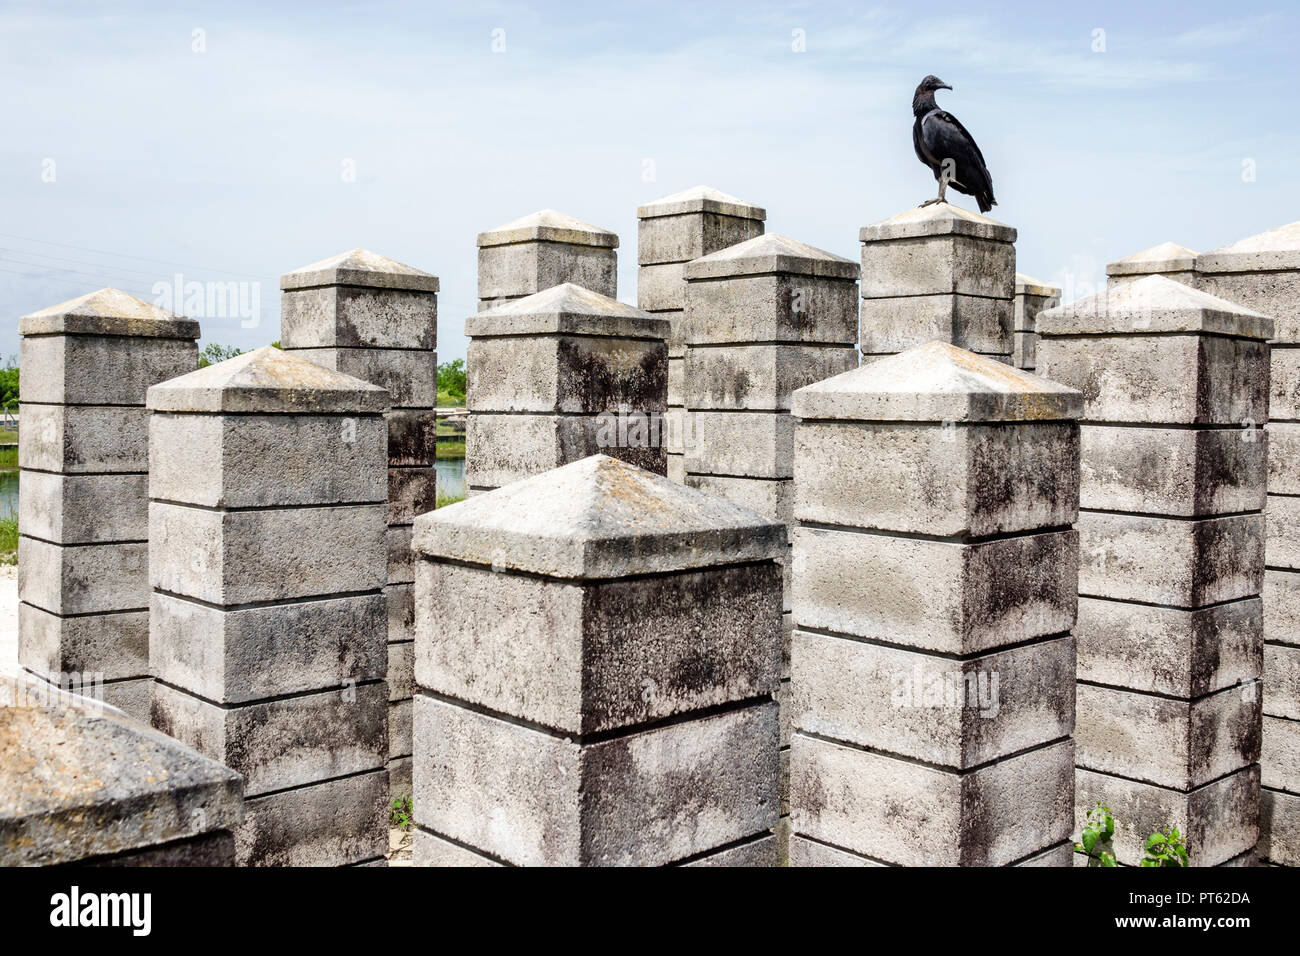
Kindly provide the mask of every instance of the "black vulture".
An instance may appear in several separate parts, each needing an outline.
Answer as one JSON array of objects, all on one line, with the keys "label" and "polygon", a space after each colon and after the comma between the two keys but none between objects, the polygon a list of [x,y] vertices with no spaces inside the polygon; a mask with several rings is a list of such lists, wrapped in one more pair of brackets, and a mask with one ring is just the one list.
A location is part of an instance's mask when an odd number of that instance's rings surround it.
[{"label": "black vulture", "polygon": [[992,180],[981,152],[974,139],[956,118],[936,105],[934,91],[953,88],[931,74],[924,78],[916,89],[913,100],[914,125],[913,130],[914,147],[919,160],[932,169],[940,188],[938,198],[925,202],[922,206],[944,201],[945,190],[949,185],[959,192],[976,198],[981,213],[989,211],[996,203],[993,192]]}]

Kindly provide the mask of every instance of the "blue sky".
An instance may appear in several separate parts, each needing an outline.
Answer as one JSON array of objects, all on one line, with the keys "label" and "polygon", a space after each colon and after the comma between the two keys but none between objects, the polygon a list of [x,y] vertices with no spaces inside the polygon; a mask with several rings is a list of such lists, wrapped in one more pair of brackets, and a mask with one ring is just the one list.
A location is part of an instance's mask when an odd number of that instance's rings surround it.
[{"label": "blue sky", "polygon": [[1300,17],[1282,4],[796,3],[328,3],[69,3],[0,3],[0,94],[6,126],[0,152],[0,355],[17,352],[16,317],[109,284],[153,299],[156,282],[260,282],[260,324],[231,316],[201,319],[205,340],[251,348],[279,338],[279,274],[359,245],[441,276],[439,358],[464,356],[463,320],[475,310],[475,233],[543,207],[554,208],[620,234],[620,298],[635,302],[636,205],[702,182],[768,208],[768,229],[855,258],[857,229],[933,196],[934,181],[912,154],[910,96],[921,76],[934,72],[956,88],[939,99],[976,135],[991,168],[1000,205],[991,214],[1019,229],[1018,269],[1064,286],[1069,298],[1094,291],[1109,261],[1169,239],[1202,251],[1298,218],[1290,173],[1300,149],[1292,107]]}]

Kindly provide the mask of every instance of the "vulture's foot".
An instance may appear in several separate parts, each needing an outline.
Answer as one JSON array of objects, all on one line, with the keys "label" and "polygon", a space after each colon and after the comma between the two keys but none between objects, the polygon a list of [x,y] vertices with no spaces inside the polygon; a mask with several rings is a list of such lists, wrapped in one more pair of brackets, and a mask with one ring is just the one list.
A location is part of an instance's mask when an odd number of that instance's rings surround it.
[{"label": "vulture's foot", "polygon": [[945,201],[943,197],[937,197],[928,200],[920,204],[917,208],[923,208],[935,204],[941,203]]}]

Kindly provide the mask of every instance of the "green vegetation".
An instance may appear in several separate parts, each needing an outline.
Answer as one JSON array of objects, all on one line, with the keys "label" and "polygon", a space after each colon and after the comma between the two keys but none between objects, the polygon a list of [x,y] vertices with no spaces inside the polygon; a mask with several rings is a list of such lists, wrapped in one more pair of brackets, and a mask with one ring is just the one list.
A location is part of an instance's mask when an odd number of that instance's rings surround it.
[{"label": "green vegetation", "polygon": [[464,500],[464,495],[454,496],[447,495],[440,491],[438,491],[436,496],[435,509],[460,502]]},{"label": "green vegetation", "polygon": [[450,362],[442,363],[438,365],[437,388],[438,393],[437,402],[440,407],[454,406],[458,407],[464,405],[467,388],[465,365],[464,359],[457,359]]},{"label": "green vegetation", "polygon": [[0,446],[0,471],[15,469],[18,467],[18,449],[16,445],[11,444],[4,446]]},{"label": "green vegetation", "polygon": [[403,796],[393,800],[390,812],[390,827],[409,832],[412,826],[412,798],[408,796]]},{"label": "green vegetation", "polygon": [[458,441],[439,441],[436,445],[436,460],[449,459],[464,458],[466,445],[465,441],[463,438]]},{"label": "green vegetation", "polygon": [[16,518],[11,515],[0,518],[0,564],[17,564],[18,533],[18,523]]},{"label": "green vegetation", "polygon": [[[1115,821],[1109,808],[1099,802],[1087,813],[1079,842],[1074,845],[1075,852],[1088,857],[1088,867],[1118,867],[1112,845],[1115,829]],[[1143,867],[1189,867],[1189,860],[1185,842],[1176,827],[1166,827],[1149,836],[1144,847],[1144,855],[1139,865]]]},{"label": "green vegetation", "polygon": [[224,346],[217,343],[209,343],[199,352],[198,367],[203,368],[228,360],[242,354],[242,350],[232,346]]},{"label": "green vegetation", "polygon": [[15,411],[18,405],[19,391],[19,369],[15,356],[10,356],[0,371],[0,408],[9,411]]}]

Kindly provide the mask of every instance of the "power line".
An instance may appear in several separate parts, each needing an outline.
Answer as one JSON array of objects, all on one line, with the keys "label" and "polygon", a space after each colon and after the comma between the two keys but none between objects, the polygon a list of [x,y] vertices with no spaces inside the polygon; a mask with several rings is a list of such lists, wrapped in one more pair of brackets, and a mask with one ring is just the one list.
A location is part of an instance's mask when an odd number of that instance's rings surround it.
[{"label": "power line", "polygon": [[18,235],[0,232],[0,236],[8,238],[71,249],[79,251],[149,262],[187,269],[194,269],[203,272],[217,273],[246,278],[250,273],[211,268],[135,255],[57,242]]},{"label": "power line", "polygon": [[[11,249],[4,247],[0,247],[0,252],[17,255],[70,263],[77,265],[91,266],[97,269],[111,269],[115,271],[131,272],[151,278],[159,279],[159,270],[143,270],[127,267],[56,256],[22,249]],[[45,263],[21,263],[29,265],[42,266]]]}]

